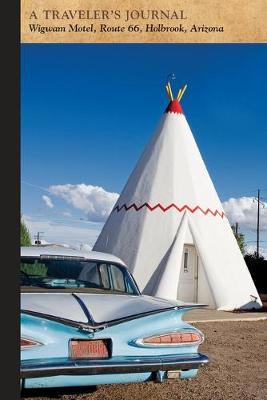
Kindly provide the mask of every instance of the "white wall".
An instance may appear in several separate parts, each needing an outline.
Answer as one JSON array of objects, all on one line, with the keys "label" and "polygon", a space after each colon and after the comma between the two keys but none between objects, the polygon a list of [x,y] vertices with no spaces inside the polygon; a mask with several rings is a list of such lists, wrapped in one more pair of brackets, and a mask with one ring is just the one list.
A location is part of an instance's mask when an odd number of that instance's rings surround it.
[{"label": "white wall", "polygon": [[216,308],[216,305],[211,291],[207,280],[205,271],[202,263],[200,259],[200,257],[198,257],[198,291],[197,302],[199,303],[208,304],[210,309],[211,308]]}]

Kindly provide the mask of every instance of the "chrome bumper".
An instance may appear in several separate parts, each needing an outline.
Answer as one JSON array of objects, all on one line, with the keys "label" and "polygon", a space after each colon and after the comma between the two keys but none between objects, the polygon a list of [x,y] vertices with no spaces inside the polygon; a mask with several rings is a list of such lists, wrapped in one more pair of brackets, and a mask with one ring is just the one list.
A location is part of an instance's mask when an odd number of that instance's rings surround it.
[{"label": "chrome bumper", "polygon": [[114,357],[110,359],[102,360],[72,360],[67,358],[30,360],[24,360],[21,364],[21,378],[25,379],[30,378],[44,377],[62,375],[89,375],[112,374],[140,373],[145,372],[170,371],[196,369],[209,362],[208,357],[199,353],[197,354],[171,357],[167,356],[163,357]]}]

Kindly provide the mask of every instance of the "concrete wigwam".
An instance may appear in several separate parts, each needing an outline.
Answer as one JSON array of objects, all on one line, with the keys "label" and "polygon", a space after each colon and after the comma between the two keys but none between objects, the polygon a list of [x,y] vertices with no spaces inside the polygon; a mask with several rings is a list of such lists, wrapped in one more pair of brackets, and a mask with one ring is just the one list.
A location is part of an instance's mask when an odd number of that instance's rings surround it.
[{"label": "concrete wigwam", "polygon": [[186,87],[180,89],[177,98],[173,98],[171,87],[169,82],[166,87],[170,101],[155,133],[150,140],[128,180],[95,245],[94,250],[112,253],[122,259],[128,266],[143,293],[165,298],[204,303],[221,310],[248,309],[262,307],[260,299],[221,204],[180,104],[181,99]]}]

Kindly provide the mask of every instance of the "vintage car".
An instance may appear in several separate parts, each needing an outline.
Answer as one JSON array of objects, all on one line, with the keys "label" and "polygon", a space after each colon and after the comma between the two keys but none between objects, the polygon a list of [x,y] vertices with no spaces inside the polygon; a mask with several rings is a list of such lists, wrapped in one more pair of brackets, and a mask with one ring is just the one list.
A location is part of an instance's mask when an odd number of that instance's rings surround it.
[{"label": "vintage car", "polygon": [[198,347],[203,341],[203,334],[197,329],[181,319],[185,312],[201,305],[190,304],[142,295],[133,278],[122,261],[113,255],[96,252],[83,252],[64,248],[31,246],[22,248],[21,259],[21,382],[22,388],[30,388],[86,386],[103,384],[152,381],[161,382],[166,379],[175,378],[187,379],[197,375],[198,368],[208,362],[208,356],[198,353]]}]

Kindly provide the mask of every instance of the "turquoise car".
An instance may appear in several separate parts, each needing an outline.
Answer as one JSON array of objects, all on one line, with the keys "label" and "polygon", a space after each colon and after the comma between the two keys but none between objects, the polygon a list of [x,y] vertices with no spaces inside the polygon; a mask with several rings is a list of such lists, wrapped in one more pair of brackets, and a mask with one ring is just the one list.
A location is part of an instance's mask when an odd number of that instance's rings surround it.
[{"label": "turquoise car", "polygon": [[150,381],[161,382],[167,379],[185,379],[195,377],[200,366],[208,363],[208,357],[198,352],[198,346],[203,342],[204,336],[199,330],[182,320],[184,313],[194,308],[203,306],[196,304],[190,304],[142,295],[124,263],[113,255],[96,252],[83,252],[61,247],[22,247],[21,255],[21,388],[42,388],[98,385],[103,384],[139,382]]}]

